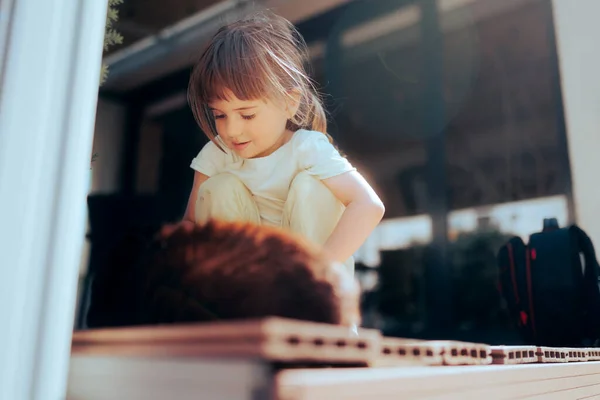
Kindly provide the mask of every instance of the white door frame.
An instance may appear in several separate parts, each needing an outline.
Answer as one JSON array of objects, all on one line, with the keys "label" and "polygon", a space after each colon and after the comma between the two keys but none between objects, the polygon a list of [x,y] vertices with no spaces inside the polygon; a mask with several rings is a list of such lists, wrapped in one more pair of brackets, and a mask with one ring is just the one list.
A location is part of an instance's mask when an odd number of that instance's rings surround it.
[{"label": "white door frame", "polygon": [[91,149],[107,6],[107,0],[20,0],[12,2],[11,14],[0,16],[2,49],[0,63],[3,67],[0,84],[0,270],[2,274],[0,280],[0,394],[1,399],[60,399],[65,397],[76,294],[79,261],[84,238]]},{"label": "white door frame", "polygon": [[588,234],[597,248],[600,248],[600,156],[600,56],[598,44],[600,37],[600,25],[597,20],[600,10],[600,0],[553,0],[553,7],[557,50],[561,77],[561,83],[572,184],[575,220]]}]

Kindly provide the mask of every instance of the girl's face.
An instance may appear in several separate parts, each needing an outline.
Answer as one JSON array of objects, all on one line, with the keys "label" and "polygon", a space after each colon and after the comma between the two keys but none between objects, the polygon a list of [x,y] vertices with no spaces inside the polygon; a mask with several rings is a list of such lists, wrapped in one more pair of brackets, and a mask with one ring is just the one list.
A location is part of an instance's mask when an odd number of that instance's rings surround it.
[{"label": "girl's face", "polygon": [[212,111],[218,134],[230,149],[243,158],[255,158],[267,156],[272,153],[288,141],[294,133],[285,129],[287,120],[293,116],[296,110],[285,105],[278,105],[267,99],[249,100],[239,100],[230,90],[225,91],[227,100],[217,100],[210,103],[209,107]]}]

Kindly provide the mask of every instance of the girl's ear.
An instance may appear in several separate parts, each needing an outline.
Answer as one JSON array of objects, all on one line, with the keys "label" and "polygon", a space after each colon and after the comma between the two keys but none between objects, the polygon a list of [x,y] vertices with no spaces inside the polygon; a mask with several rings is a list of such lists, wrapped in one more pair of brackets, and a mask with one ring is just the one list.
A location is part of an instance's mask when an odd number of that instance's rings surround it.
[{"label": "girl's ear", "polygon": [[288,91],[288,95],[286,101],[286,111],[288,114],[288,119],[292,119],[298,111],[300,105],[302,94],[300,90],[295,88]]}]

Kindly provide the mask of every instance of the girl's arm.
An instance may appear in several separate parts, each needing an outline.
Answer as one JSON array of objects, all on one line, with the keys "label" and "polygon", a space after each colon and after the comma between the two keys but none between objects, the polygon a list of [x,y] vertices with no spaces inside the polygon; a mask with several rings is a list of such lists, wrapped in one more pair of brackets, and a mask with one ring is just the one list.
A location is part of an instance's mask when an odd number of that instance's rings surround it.
[{"label": "girl's arm", "polygon": [[365,241],[381,220],[385,211],[384,205],[373,189],[358,172],[352,171],[322,181],[331,191],[346,207],[336,227],[324,245],[325,252],[332,260],[343,262],[353,255]]},{"label": "girl's arm", "polygon": [[197,171],[194,171],[194,177],[193,186],[191,191],[186,209],[183,219],[183,221],[195,222],[196,218],[195,217],[195,206],[198,192],[200,187],[208,178],[208,176]]}]

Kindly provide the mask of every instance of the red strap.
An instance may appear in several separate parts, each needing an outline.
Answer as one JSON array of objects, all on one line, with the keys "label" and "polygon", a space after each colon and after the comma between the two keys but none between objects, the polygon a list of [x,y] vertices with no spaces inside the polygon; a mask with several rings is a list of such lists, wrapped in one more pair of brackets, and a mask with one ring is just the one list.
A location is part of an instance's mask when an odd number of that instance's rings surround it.
[{"label": "red strap", "polygon": [[535,338],[537,337],[535,325],[534,310],[532,290],[531,267],[531,258],[535,258],[535,250],[531,250],[531,257],[529,251],[526,252],[526,265],[527,281],[527,285],[530,313],[530,317],[532,330]]},{"label": "red strap", "polygon": [[508,242],[507,246],[509,258],[510,269],[511,273],[511,277],[515,299],[516,304],[519,304],[520,302],[518,294],[518,289],[516,281],[515,267],[513,251],[512,244]]},{"label": "red strap", "polygon": [[527,325],[528,317],[526,312],[522,311],[520,313],[520,319],[521,325],[525,326]]}]

